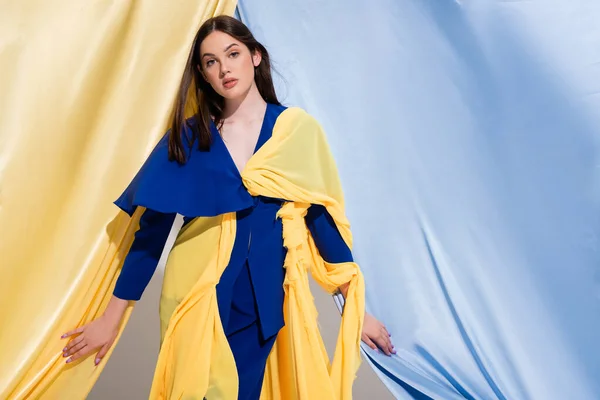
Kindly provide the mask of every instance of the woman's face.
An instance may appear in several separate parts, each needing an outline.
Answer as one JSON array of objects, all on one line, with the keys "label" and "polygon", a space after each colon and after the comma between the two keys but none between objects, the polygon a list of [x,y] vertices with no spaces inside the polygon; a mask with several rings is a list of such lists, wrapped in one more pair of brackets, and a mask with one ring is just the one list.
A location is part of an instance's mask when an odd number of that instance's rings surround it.
[{"label": "woman's face", "polygon": [[202,42],[200,47],[201,63],[200,68],[205,79],[213,88],[217,93],[226,99],[234,99],[245,95],[250,89],[254,83],[254,68],[260,64],[261,56],[258,52],[252,54],[246,46],[228,34],[218,31],[214,31],[207,36]]}]

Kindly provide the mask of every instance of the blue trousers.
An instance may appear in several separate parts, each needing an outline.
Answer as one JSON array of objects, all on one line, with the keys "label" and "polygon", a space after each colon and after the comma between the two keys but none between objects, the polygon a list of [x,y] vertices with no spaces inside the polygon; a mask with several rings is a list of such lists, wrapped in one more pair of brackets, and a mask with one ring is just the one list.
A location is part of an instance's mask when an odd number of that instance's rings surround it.
[{"label": "blue trousers", "polygon": [[247,262],[236,280],[229,319],[225,332],[236,363],[239,380],[239,391],[238,400],[259,400],[260,396],[267,359],[276,339],[276,334],[264,339],[260,330],[257,307]]}]

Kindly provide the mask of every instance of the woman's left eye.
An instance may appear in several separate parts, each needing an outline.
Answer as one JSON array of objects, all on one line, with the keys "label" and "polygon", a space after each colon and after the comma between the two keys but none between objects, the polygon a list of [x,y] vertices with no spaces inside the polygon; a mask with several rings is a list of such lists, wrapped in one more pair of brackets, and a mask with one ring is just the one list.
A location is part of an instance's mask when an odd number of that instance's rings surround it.
[{"label": "woman's left eye", "polygon": [[230,52],[230,57],[234,57],[234,58],[238,56],[239,54],[239,52],[235,52],[235,51],[231,53]]}]

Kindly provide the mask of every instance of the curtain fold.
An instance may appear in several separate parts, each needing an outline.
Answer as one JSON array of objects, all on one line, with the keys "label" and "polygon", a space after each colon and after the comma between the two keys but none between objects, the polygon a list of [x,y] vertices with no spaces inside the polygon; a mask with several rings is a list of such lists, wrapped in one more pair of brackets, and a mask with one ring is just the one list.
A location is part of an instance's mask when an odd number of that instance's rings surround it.
[{"label": "curtain fold", "polygon": [[398,355],[390,358],[363,348],[379,376],[397,398],[548,400],[600,398],[600,295],[600,24],[600,5],[594,0],[550,0],[543,3],[522,1],[354,0],[302,1],[240,0],[240,16],[270,51],[279,75],[277,91],[286,104],[304,107],[323,124],[339,167],[355,243],[353,251],[365,276],[368,310],[388,326]]},{"label": "curtain fold", "polygon": [[204,20],[215,15],[233,13],[237,2],[230,0],[209,0],[193,2],[141,1],[130,2],[88,1],[76,3],[60,0],[51,2],[1,0],[0,5],[0,307],[0,355],[0,399],[72,399],[85,398],[109,357],[95,368],[93,356],[66,366],[61,352],[66,342],[59,335],[99,316],[108,302],[122,261],[131,243],[139,218],[139,212],[131,220],[112,204],[131,179],[165,129],[193,37]]}]

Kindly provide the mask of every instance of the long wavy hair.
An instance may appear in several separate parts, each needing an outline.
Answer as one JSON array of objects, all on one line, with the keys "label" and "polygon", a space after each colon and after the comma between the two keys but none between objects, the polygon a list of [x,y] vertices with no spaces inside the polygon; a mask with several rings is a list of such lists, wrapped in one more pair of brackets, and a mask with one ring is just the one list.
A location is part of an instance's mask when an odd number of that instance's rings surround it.
[{"label": "long wavy hair", "polygon": [[[225,16],[216,16],[203,23],[195,37],[188,58],[180,85],[172,119],[168,148],[170,161],[176,161],[180,164],[186,164],[186,146],[189,150],[197,140],[198,149],[202,151],[208,150],[213,142],[210,127],[211,119],[220,130],[223,122],[222,117],[225,104],[224,98],[218,94],[204,78],[200,72],[201,68],[200,47],[204,39],[212,32],[219,31],[227,34],[245,45],[253,55],[257,50],[261,55],[261,62],[255,69],[255,80],[259,93],[266,102],[279,105],[272,79],[270,57],[265,47],[256,40],[246,25],[233,17]],[[183,134],[183,128],[186,123],[186,107],[190,94],[195,95],[197,107],[194,111],[195,123],[189,124],[192,132],[192,137]],[[185,148],[183,141],[184,136],[187,142]]]}]

